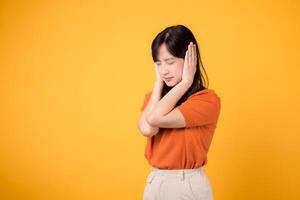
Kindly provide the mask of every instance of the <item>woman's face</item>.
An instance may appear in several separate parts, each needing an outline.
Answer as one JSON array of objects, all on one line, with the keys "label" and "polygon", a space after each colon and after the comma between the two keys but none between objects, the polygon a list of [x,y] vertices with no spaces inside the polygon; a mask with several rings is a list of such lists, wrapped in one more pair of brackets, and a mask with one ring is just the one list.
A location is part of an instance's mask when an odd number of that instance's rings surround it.
[{"label": "woman's face", "polygon": [[[158,52],[158,61],[156,61],[158,72],[161,78],[166,84],[166,85],[170,87],[174,86],[182,80],[182,74],[184,62],[184,59],[182,58],[175,57],[172,55],[170,53],[167,49],[165,43],[164,43],[159,47]],[[171,79],[167,78],[171,77]]]}]

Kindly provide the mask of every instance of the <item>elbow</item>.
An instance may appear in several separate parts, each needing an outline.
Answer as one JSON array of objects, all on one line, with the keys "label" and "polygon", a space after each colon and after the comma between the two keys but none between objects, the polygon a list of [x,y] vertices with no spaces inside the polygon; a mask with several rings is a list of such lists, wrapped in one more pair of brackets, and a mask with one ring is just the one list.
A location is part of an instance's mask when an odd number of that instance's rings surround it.
[{"label": "elbow", "polygon": [[151,137],[155,135],[159,132],[158,120],[157,116],[153,115],[153,111],[151,115],[151,113],[149,113],[146,115],[142,115],[142,116],[139,120],[137,126],[141,134],[146,137]]},{"label": "elbow", "polygon": [[137,127],[142,135],[146,137],[151,137],[155,135],[159,132],[159,128],[157,127],[152,126],[149,124],[148,124],[147,120],[143,121],[145,122],[141,121],[137,124]]},{"label": "elbow", "polygon": [[141,134],[146,137],[151,137],[157,134],[159,130],[159,128],[143,127],[144,126],[140,127],[140,126],[138,127]]},{"label": "elbow", "polygon": [[152,126],[158,126],[158,117],[152,114],[149,114],[145,119],[148,124]]},{"label": "elbow", "polygon": [[158,131],[153,131],[151,132],[142,132],[142,135],[146,137],[151,137],[157,134]]}]

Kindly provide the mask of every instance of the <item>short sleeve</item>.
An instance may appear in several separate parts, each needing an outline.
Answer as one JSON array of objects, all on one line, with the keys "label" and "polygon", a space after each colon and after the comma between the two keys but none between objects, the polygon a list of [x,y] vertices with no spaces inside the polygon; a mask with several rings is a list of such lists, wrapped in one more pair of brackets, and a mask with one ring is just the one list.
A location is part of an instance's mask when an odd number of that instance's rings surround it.
[{"label": "short sleeve", "polygon": [[141,107],[140,108],[141,112],[144,110],[147,105],[148,102],[151,96],[152,92],[153,91],[149,92],[145,94],[143,102]]},{"label": "short sleeve", "polygon": [[219,96],[218,96],[214,93],[202,93],[204,94],[200,94],[192,95],[184,102],[176,108],[182,113],[186,123],[186,127],[191,127],[200,126],[217,123],[220,112],[220,108],[221,104]]}]

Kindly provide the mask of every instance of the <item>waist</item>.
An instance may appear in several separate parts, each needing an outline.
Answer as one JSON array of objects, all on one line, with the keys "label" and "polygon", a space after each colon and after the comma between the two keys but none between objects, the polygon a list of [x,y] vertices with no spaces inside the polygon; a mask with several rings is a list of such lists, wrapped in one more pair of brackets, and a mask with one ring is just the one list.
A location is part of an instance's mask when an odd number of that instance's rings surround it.
[{"label": "waist", "polygon": [[205,173],[204,170],[205,170],[203,166],[200,167],[192,169],[161,169],[154,167],[152,167],[151,172],[152,173],[156,175],[166,176],[171,177],[183,177],[181,176],[186,175],[188,176],[192,175],[196,173],[200,173],[201,174]]}]

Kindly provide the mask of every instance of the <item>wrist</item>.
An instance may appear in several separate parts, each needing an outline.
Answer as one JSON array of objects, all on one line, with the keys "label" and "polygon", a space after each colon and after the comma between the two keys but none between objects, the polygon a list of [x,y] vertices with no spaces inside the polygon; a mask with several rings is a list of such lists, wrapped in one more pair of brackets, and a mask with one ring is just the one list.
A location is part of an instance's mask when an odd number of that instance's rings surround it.
[{"label": "wrist", "polygon": [[193,81],[185,80],[184,81],[182,78],[181,83],[188,86],[189,87],[192,85]]},{"label": "wrist", "polygon": [[160,80],[156,80],[154,84],[156,88],[157,87],[162,88],[164,84],[164,82]]}]

